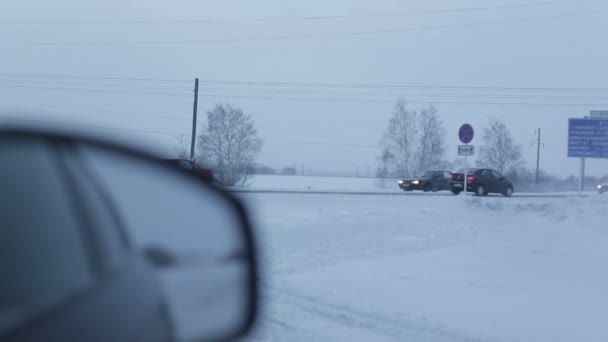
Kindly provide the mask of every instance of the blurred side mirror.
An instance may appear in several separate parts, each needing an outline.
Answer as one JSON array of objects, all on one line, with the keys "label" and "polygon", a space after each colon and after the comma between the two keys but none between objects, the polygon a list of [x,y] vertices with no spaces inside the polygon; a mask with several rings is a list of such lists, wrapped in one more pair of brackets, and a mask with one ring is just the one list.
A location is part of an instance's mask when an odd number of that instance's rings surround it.
[{"label": "blurred side mirror", "polygon": [[206,180],[197,174],[180,170],[153,159],[137,158],[94,144],[80,143],[78,150],[88,168],[97,176],[109,196],[113,199],[136,248],[143,249],[148,261],[152,261],[155,271],[161,282],[179,340],[222,340],[241,335],[251,326],[256,304],[256,266],[250,223],[243,207],[239,201],[221,190],[208,185]]},{"label": "blurred side mirror", "polygon": [[[44,336],[48,340],[140,340],[149,341],[234,340],[246,334],[254,323],[257,310],[257,269],[252,227],[244,206],[230,194],[209,185],[197,175],[185,172],[163,162],[156,156],[101,140],[40,130],[0,130],[0,155],[12,166],[0,169],[0,215],[11,223],[8,230],[0,223],[0,300],[0,341],[37,341],[36,337]],[[36,218],[30,218],[31,207],[36,207]]]}]

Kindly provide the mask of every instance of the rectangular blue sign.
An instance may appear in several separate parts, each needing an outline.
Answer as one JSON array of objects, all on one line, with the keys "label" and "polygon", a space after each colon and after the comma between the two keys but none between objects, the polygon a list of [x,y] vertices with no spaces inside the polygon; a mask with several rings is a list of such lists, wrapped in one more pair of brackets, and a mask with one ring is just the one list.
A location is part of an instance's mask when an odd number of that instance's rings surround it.
[{"label": "rectangular blue sign", "polygon": [[608,158],[608,119],[585,119],[569,118],[568,139],[568,157],[601,158]]}]

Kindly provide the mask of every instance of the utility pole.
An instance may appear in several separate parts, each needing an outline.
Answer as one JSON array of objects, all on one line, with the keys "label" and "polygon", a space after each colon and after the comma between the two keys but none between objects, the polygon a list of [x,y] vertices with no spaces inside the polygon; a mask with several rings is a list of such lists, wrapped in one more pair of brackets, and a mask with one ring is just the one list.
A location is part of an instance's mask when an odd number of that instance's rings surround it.
[{"label": "utility pole", "polygon": [[191,144],[190,155],[190,159],[193,160],[194,158],[195,147],[196,137],[197,115],[198,105],[198,97],[199,79],[195,78],[194,94],[193,113],[192,134]]}]

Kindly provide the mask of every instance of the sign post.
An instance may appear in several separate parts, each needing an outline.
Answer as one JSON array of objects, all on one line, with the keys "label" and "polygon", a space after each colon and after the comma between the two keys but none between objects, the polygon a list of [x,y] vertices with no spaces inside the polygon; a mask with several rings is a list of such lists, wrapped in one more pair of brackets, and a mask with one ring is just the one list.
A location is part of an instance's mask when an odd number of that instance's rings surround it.
[{"label": "sign post", "polygon": [[469,124],[463,124],[459,130],[459,138],[461,142],[466,145],[460,145],[458,149],[458,155],[464,155],[465,159],[464,184],[464,195],[466,199],[468,188],[468,155],[474,155],[474,145],[468,145],[472,140],[474,136],[474,132],[473,127]]},{"label": "sign post", "polygon": [[580,158],[580,171],[578,192],[582,193],[584,184],[585,162],[585,158],[608,158],[608,117],[597,115],[603,113],[599,111],[592,112],[592,116],[585,118],[570,118],[568,126],[568,157],[576,157]]}]

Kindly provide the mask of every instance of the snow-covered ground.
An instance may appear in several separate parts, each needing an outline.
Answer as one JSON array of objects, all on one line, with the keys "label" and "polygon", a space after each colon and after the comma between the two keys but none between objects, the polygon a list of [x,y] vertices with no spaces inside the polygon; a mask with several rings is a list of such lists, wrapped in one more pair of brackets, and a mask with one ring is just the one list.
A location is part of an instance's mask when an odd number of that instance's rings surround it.
[{"label": "snow-covered ground", "polygon": [[245,189],[256,190],[269,190],[278,191],[282,190],[289,191],[331,191],[354,192],[402,192],[397,185],[397,180],[388,180],[386,184],[387,188],[380,188],[376,178],[346,177],[335,177],[325,176],[321,177],[313,176],[295,176],[273,175],[255,175],[247,183]]},{"label": "snow-covered ground", "polygon": [[586,198],[481,198],[457,196],[397,196],[270,194],[240,194],[248,203],[257,223],[264,272],[263,307],[257,330],[248,340],[253,341],[596,341],[608,341],[608,326],[605,313],[608,307],[608,196],[593,195]]}]

